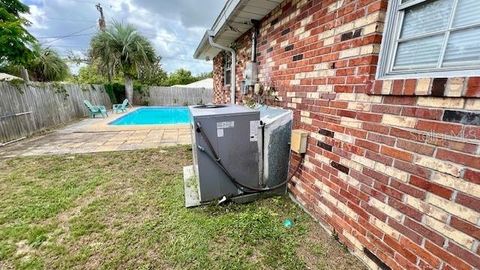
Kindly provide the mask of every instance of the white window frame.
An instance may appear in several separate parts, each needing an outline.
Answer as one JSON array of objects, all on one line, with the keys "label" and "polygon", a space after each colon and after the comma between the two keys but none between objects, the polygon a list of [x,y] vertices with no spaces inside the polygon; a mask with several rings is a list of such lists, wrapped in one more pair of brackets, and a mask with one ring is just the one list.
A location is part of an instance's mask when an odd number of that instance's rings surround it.
[{"label": "white window frame", "polygon": [[[450,14],[448,25],[448,29],[436,32],[438,34],[445,33],[440,57],[436,68],[430,68],[411,70],[394,71],[393,67],[396,56],[399,38],[402,29],[405,9],[415,5],[423,3],[432,0],[415,0],[402,4],[402,0],[391,0],[387,10],[386,21],[382,41],[377,70],[376,79],[382,80],[397,79],[439,78],[480,76],[480,64],[473,66],[441,67],[445,54],[450,34],[450,32],[480,26],[480,22],[474,24],[453,28],[453,21],[457,5],[459,0],[454,0],[453,7]],[[432,33],[415,36],[415,39],[424,36],[428,37],[434,35]]]},{"label": "white window frame", "polygon": [[[232,61],[231,57],[228,54],[224,54],[224,64],[223,68],[224,74],[224,86],[227,86],[231,84],[232,68]],[[227,72],[231,73],[230,74],[228,78],[227,77]]]}]

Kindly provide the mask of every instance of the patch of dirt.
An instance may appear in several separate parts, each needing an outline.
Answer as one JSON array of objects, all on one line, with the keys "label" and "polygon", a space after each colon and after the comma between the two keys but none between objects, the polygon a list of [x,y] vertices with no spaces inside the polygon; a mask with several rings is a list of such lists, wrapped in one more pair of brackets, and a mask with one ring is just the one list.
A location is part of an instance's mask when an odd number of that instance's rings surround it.
[{"label": "patch of dirt", "polygon": [[86,207],[90,204],[97,199],[102,197],[105,194],[102,190],[102,185],[96,187],[94,191],[86,196],[83,196],[77,199],[74,204],[76,206],[60,213],[55,217],[58,222],[59,230],[62,232],[59,237],[57,241],[62,244],[69,235],[70,231],[69,223],[71,219],[79,215],[82,209]]},{"label": "patch of dirt", "polygon": [[103,196],[104,192],[101,189],[102,186],[97,186],[93,193],[89,194],[87,195],[89,196],[83,196],[77,199],[74,204],[77,205],[73,208],[71,208],[61,213],[57,216],[58,220],[62,223],[66,223],[67,222],[71,219],[76,216],[80,213],[81,209],[87,206],[97,199]]},{"label": "patch of dirt", "polygon": [[297,251],[298,256],[306,263],[307,269],[317,269],[354,270],[358,269],[365,270],[369,269],[364,264],[331,236],[328,233],[324,228],[317,223],[312,221],[312,224],[308,227],[310,228],[306,236],[304,236],[305,241],[302,241]]},{"label": "patch of dirt", "polygon": [[23,240],[21,241],[16,243],[16,250],[15,255],[19,257],[24,257],[34,253],[34,251],[32,247],[28,244],[27,240]]},{"label": "patch of dirt", "polygon": [[0,269],[5,270],[13,270],[16,268],[13,265],[13,264],[6,262],[4,262],[0,261]]}]

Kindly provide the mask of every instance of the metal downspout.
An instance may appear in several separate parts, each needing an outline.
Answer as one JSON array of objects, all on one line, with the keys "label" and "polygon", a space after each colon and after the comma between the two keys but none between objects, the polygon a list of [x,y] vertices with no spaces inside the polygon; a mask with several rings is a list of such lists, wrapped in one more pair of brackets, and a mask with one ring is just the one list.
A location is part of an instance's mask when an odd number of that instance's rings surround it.
[{"label": "metal downspout", "polygon": [[212,47],[215,47],[222,50],[227,51],[231,53],[232,61],[231,80],[230,84],[231,92],[231,96],[230,98],[231,104],[235,104],[236,94],[236,51],[231,48],[223,46],[214,42],[213,38],[214,36],[212,31],[208,31],[209,38],[209,42]]},{"label": "metal downspout", "polygon": [[251,36],[252,42],[252,46],[251,61],[255,63],[256,61],[257,63],[257,46],[259,30],[259,21],[257,20],[251,20],[252,24],[253,24],[252,37]]}]

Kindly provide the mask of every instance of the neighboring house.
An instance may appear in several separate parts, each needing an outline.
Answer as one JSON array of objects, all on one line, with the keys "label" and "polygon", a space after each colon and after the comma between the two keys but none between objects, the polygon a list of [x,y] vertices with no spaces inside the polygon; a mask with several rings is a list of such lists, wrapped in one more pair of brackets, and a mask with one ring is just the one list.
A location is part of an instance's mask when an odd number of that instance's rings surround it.
[{"label": "neighboring house", "polygon": [[198,88],[213,89],[213,78],[208,78],[188,84],[184,85],[175,85],[171,87],[177,87],[194,88]]},{"label": "neighboring house", "polygon": [[[310,131],[306,160],[300,172],[289,185],[292,196],[314,216],[332,230],[344,244],[372,268],[391,269],[480,269],[480,1],[470,0],[229,0],[211,29],[203,38],[194,56],[199,59],[213,59],[215,102],[227,103],[234,97],[239,104],[252,95],[244,85],[253,84],[243,74],[252,75],[250,60],[258,62],[258,80],[261,85],[274,87],[278,99],[270,103],[294,110],[295,127]],[[234,48],[235,56],[233,60],[229,47]]]}]

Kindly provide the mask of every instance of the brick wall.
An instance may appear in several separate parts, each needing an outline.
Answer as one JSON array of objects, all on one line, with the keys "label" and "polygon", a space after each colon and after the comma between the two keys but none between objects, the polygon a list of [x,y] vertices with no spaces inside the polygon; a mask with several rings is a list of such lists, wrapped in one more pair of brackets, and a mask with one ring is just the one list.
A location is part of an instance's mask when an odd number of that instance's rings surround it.
[{"label": "brick wall", "polygon": [[[278,94],[276,105],[294,110],[295,126],[309,131],[308,151],[304,165],[289,187],[293,197],[313,215],[338,235],[340,241],[373,268],[388,266],[392,269],[480,269],[480,98],[480,78],[427,78],[412,80],[374,81],[387,3],[387,0],[325,0],[297,1],[288,0],[266,17],[261,23],[258,53],[260,83],[274,86]],[[236,44],[239,55],[237,66],[238,83],[242,80],[242,69],[250,51],[250,33],[246,33]],[[218,101],[228,100],[229,90],[223,88],[222,67],[218,65],[222,56],[215,58],[214,79]],[[238,95],[239,103],[247,97]]]},{"label": "brick wall", "polygon": [[214,103],[219,104],[225,103],[229,103],[230,101],[229,91],[229,87],[225,85],[224,84],[224,72],[223,74],[224,66],[224,54],[220,52],[213,60],[213,74],[215,74],[214,79]]}]

